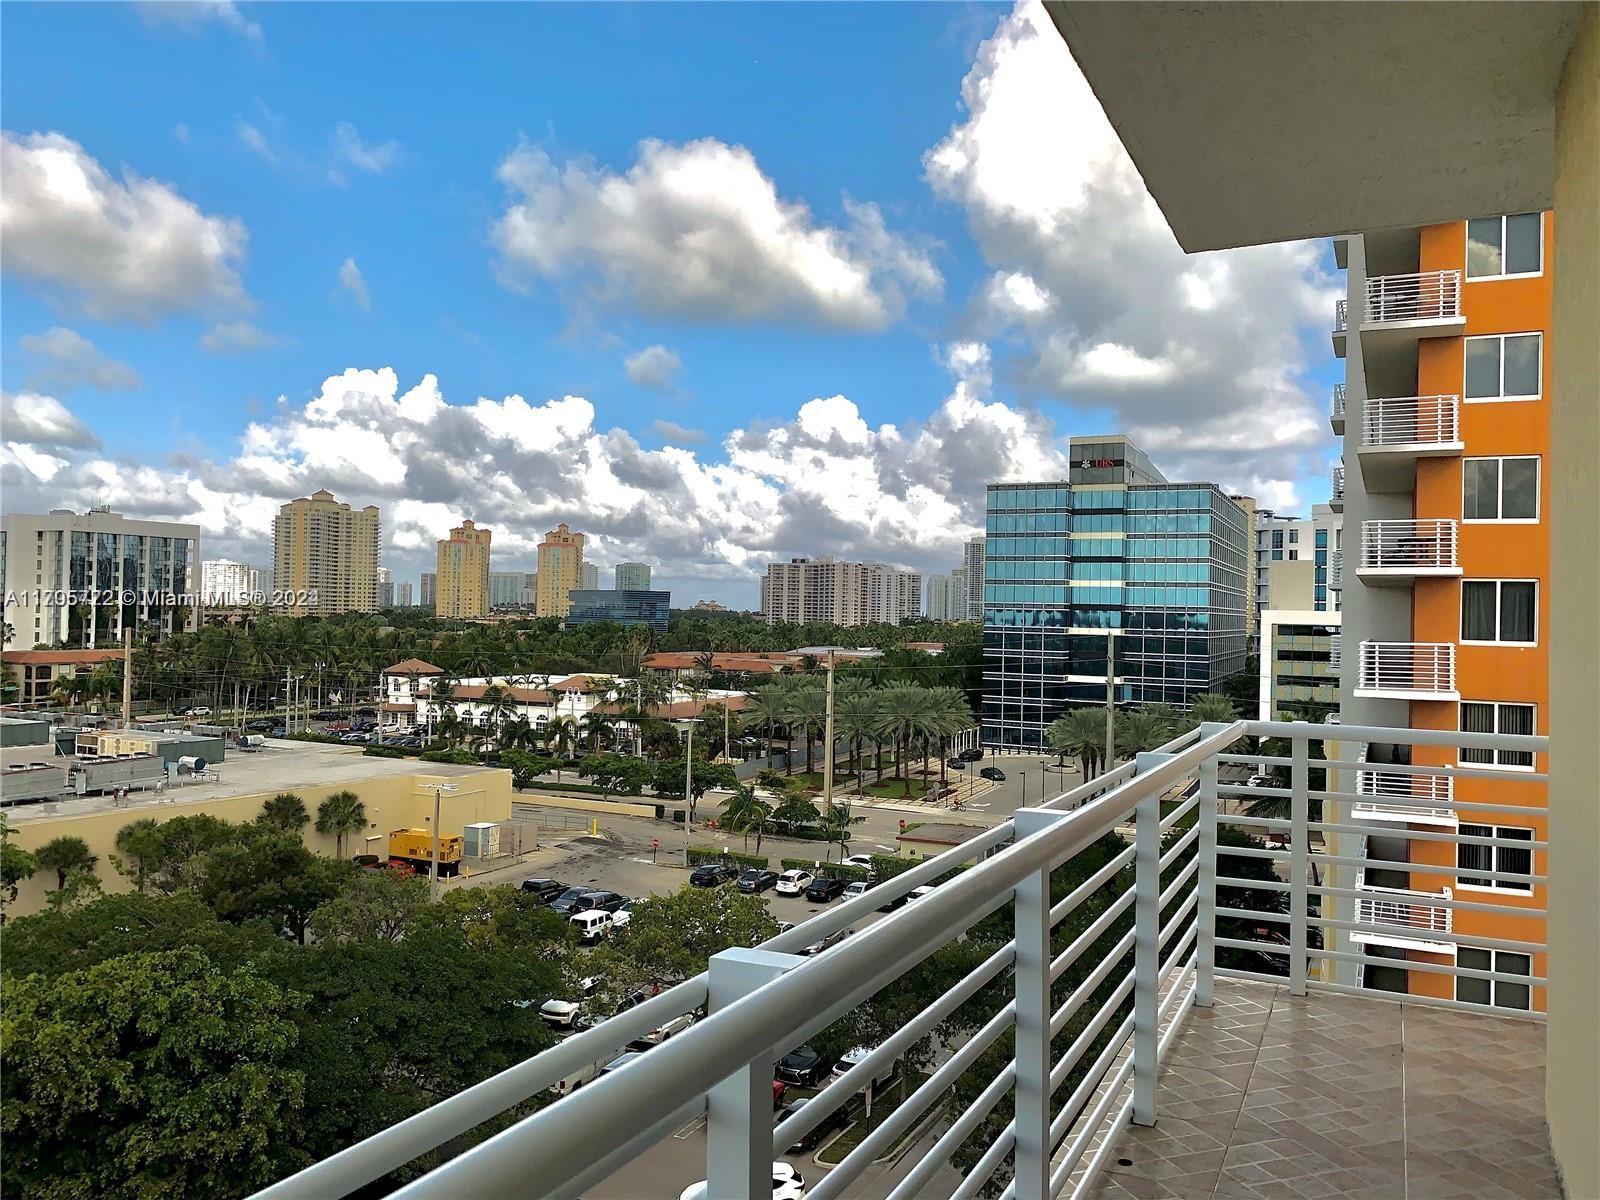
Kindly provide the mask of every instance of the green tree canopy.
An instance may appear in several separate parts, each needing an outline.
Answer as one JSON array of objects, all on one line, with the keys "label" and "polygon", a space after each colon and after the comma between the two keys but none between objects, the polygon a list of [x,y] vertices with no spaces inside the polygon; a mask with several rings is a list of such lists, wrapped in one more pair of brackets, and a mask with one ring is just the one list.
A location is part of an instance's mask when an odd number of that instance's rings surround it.
[{"label": "green tree canopy", "polygon": [[299,832],[310,822],[310,816],[301,797],[291,792],[280,792],[266,801],[257,819],[262,824],[293,832]]},{"label": "green tree canopy", "polygon": [[428,903],[428,884],[424,879],[392,870],[361,870],[350,880],[339,893],[316,908],[310,919],[310,929],[320,941],[337,942],[360,941],[398,941],[406,934]]},{"label": "green tree canopy", "polygon": [[684,886],[672,894],[655,896],[636,906],[626,929],[592,954],[590,959],[603,970],[612,1001],[638,986],[667,987],[703,971],[710,957],[730,947],[748,947],[777,934],[777,924],[763,899],[726,888],[707,889]]},{"label": "green tree canopy", "polygon": [[70,874],[76,871],[93,871],[99,857],[92,853],[84,840],[74,836],[62,836],[47,842],[36,851],[34,856],[40,869],[56,871],[58,888],[65,889]]},{"label": "green tree canopy", "polygon": [[321,834],[334,836],[336,840],[336,856],[342,859],[344,855],[344,842],[347,835],[364,828],[368,822],[364,805],[353,791],[341,790],[331,794],[319,805],[315,830]]}]

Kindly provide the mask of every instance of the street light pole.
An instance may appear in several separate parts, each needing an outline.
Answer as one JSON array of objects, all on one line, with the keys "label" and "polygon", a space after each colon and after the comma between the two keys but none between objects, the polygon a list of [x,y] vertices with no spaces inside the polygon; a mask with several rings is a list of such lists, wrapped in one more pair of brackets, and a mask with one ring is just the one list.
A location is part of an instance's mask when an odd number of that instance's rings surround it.
[{"label": "street light pole", "polygon": [[455,785],[435,784],[433,788],[435,795],[432,832],[431,859],[430,902],[438,901],[440,880],[439,871],[441,810],[442,806],[441,796],[444,791],[456,791]]},{"label": "street light pole", "polygon": [[824,812],[831,813],[833,805],[834,749],[835,669],[834,650],[828,652],[827,668],[825,718],[824,778],[823,790]]},{"label": "street light pole", "polygon": [[1115,631],[1108,631],[1106,695],[1106,743],[1105,770],[1109,771],[1115,764],[1115,738],[1114,729],[1115,705]]},{"label": "street light pole", "polygon": [[690,826],[693,814],[692,775],[692,752],[693,720],[686,721],[686,768],[685,772],[686,784],[685,800],[684,841],[683,849],[685,870],[689,867],[689,852]]}]

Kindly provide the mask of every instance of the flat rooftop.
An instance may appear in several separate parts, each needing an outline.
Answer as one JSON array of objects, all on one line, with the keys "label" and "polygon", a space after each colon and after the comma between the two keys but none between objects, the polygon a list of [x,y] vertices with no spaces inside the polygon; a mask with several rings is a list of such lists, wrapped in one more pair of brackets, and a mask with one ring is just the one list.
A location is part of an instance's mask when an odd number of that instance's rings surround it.
[{"label": "flat rooftop", "polygon": [[[484,767],[422,762],[416,759],[366,756],[360,748],[270,738],[258,752],[230,750],[227,760],[213,768],[218,779],[187,783],[162,791],[159,803],[165,807],[255,793],[328,788],[373,778],[418,774],[441,775],[471,775]],[[7,819],[15,826],[34,819],[80,815],[112,810],[127,811],[158,805],[157,794],[153,790],[131,792],[126,803],[118,807],[110,795],[67,798],[50,805],[19,805],[6,810]],[[0,748],[0,767],[18,763],[47,762],[59,768],[64,779],[68,759],[43,753],[49,747],[19,746]]]}]

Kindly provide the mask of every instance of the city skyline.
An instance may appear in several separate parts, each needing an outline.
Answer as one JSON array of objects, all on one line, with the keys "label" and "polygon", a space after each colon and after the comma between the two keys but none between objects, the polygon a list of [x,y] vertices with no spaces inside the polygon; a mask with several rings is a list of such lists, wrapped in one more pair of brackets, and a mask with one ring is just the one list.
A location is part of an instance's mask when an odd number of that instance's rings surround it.
[{"label": "city skyline", "polygon": [[[986,482],[1062,474],[1069,435],[1127,430],[1185,476],[1211,478],[1283,511],[1323,500],[1334,447],[1317,415],[1334,372],[1320,349],[1335,281],[1326,242],[1183,256],[1040,9],[903,7],[820,13],[802,38],[772,10],[729,11],[713,48],[687,44],[664,12],[500,7],[472,12],[480,45],[561,42],[574,51],[559,80],[532,82],[494,49],[467,75],[439,80],[469,123],[338,82],[343,14],[219,5],[184,25],[150,5],[127,9],[37,8],[7,14],[12,44],[73,45],[73,54],[6,57],[8,235],[35,252],[9,256],[1,292],[8,512],[97,506],[199,525],[218,558],[264,561],[277,505],[320,488],[385,512],[382,562],[400,579],[416,579],[463,510],[502,532],[508,563],[528,561],[542,532],[563,520],[586,530],[594,563],[653,558],[659,585],[753,609],[761,562],[817,553],[944,571],[980,527]],[[669,225],[686,222],[727,247],[746,290],[681,294],[688,267],[666,242],[621,255],[584,200],[602,187],[622,187]],[[125,276],[71,267],[64,246],[138,233],[139,194],[173,221],[168,260],[129,239]],[[373,13],[361,36],[399,67],[430,40],[423,11]],[[1028,159],[1029,112],[1072,111],[1077,141],[1066,170]],[[1075,245],[1096,243],[1114,225],[1144,274],[1113,280]],[[821,42],[858,60],[841,64],[853,87],[818,95],[806,67]],[[92,99],[107,87],[142,92],[150,76],[195,80],[180,96],[155,89],[137,114]],[[98,209],[56,204],[50,179],[76,179]],[[735,48],[740,69],[708,81],[702,56]],[[602,53],[620,67],[604,90],[585,65]],[[801,107],[804,129],[743,112]],[[837,290],[806,266],[807,247],[824,249]],[[171,423],[140,419],[141,398],[160,396]],[[874,107],[908,116],[865,126],[848,115]],[[46,87],[37,73],[50,58],[67,62],[67,76]],[[890,76],[872,68],[890,45],[900,66]],[[769,221],[781,232],[770,244],[749,234]],[[1247,415],[1259,437],[1236,436]]]}]

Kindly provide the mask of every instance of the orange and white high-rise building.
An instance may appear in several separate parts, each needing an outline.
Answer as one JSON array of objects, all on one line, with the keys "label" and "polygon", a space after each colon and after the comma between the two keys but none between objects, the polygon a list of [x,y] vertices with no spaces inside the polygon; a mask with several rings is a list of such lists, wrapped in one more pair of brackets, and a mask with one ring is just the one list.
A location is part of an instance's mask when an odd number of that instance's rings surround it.
[{"label": "orange and white high-rise building", "polygon": [[[1335,471],[1335,499],[1344,509],[1342,720],[1344,724],[1527,734],[1549,733],[1549,491],[1553,213],[1499,215],[1338,239],[1335,246],[1350,289],[1335,318],[1334,350],[1347,361],[1346,383],[1334,391],[1333,428],[1344,437],[1344,463]],[[1544,957],[1514,947],[1545,941],[1545,755],[1371,744],[1354,790],[1364,795],[1343,816],[1367,833],[1340,838],[1337,853],[1366,860],[1337,877],[1352,892],[1329,905],[1335,918],[1384,924],[1393,933],[1337,933],[1344,983],[1519,1009],[1542,1008],[1544,991],[1503,977],[1547,977]],[[1410,765],[1450,767],[1449,776],[1407,774]],[[1499,980],[1459,975],[1462,968],[1497,973]],[[1428,840],[1428,831],[1455,833],[1458,841]],[[1457,975],[1425,969],[1453,962]]]}]

